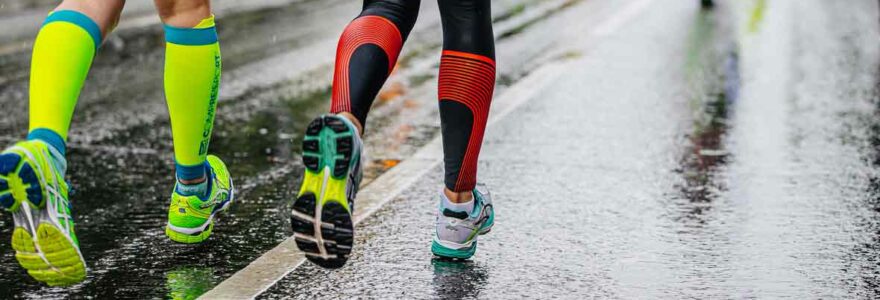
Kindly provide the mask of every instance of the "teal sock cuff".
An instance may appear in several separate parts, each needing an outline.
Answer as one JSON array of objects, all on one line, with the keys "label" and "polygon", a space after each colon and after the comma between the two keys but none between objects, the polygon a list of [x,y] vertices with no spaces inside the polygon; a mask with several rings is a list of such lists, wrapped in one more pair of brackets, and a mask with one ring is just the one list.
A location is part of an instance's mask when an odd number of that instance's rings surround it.
[{"label": "teal sock cuff", "polygon": [[218,42],[218,37],[216,29],[214,26],[207,28],[184,28],[176,27],[165,24],[164,27],[166,41],[170,43],[182,45],[210,45]]},{"label": "teal sock cuff", "polygon": [[182,165],[176,162],[176,177],[180,180],[193,180],[205,177],[207,173],[207,170],[209,167],[207,162],[195,165]]},{"label": "teal sock cuff", "polygon": [[53,22],[65,22],[73,24],[84,29],[92,38],[96,49],[99,48],[102,42],[102,37],[100,27],[90,18],[84,14],[76,11],[68,10],[60,10],[52,13],[47,17],[43,24],[45,26]]},{"label": "teal sock cuff", "polygon": [[38,128],[33,130],[28,133],[27,140],[39,140],[44,142],[56,149],[62,156],[66,154],[66,145],[64,139],[57,133],[49,129],[43,128]]},{"label": "teal sock cuff", "polygon": [[203,201],[208,200],[212,187],[213,183],[213,176],[210,172],[211,172],[210,167],[206,164],[204,168],[205,176],[206,180],[202,182],[194,184],[184,184],[180,182],[181,178],[179,176],[175,185],[175,189],[177,193],[183,196],[197,196]]}]

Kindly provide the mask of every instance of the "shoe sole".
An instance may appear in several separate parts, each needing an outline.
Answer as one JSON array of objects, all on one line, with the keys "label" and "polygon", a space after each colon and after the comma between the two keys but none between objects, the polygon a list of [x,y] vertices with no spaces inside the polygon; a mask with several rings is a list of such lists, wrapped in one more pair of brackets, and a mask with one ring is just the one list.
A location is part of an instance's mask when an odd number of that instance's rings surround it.
[{"label": "shoe sole", "polygon": [[477,241],[474,241],[471,246],[466,248],[460,249],[455,249],[446,247],[442,245],[435,240],[432,243],[431,250],[434,255],[439,257],[453,259],[468,259],[472,257],[475,253],[477,245]]},{"label": "shoe sole", "polygon": [[323,116],[316,119],[309,124],[303,143],[303,162],[306,168],[302,185],[297,198],[294,202],[291,217],[291,222],[297,247],[305,253],[308,260],[324,268],[340,268],[345,264],[352,250],[354,229],[346,192],[346,186],[354,153],[354,132],[340,119],[330,116]]},{"label": "shoe sole", "polygon": [[172,241],[180,243],[191,244],[201,243],[210,237],[214,225],[213,220],[207,225],[206,229],[196,234],[189,234],[175,231],[170,227],[166,225],[165,233]]},{"label": "shoe sole", "polygon": [[[15,227],[13,231],[12,244],[17,261],[35,279],[51,286],[62,286],[78,283],[85,279],[86,269],[84,260],[79,249],[63,231],[50,221],[48,209],[43,203],[45,199],[44,190],[35,170],[30,162],[17,153],[0,154],[0,204],[12,211]],[[35,201],[41,205],[34,205]]]},{"label": "shoe sole", "polygon": [[[165,229],[165,233],[171,240],[179,243],[192,244],[201,243],[211,236],[214,225],[214,220],[216,215],[221,212],[227,210],[230,205],[234,202],[235,196],[235,189],[233,181],[230,175],[229,192],[229,199],[226,201],[220,204],[220,207],[214,210],[206,222],[209,223],[204,230],[196,233],[187,233],[175,231],[170,225],[170,222]],[[219,163],[223,164],[223,168],[227,171],[225,163],[217,159]]]}]

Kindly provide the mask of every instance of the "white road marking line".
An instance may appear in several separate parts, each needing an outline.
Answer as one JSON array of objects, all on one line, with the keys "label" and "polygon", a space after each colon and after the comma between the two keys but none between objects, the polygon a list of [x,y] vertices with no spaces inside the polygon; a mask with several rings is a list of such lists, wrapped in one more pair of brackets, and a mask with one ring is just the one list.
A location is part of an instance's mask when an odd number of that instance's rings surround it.
[{"label": "white road marking line", "polygon": [[637,0],[628,4],[620,11],[598,26],[596,28],[593,32],[593,34],[600,38],[610,36],[617,32],[620,28],[620,27],[639,15],[651,5],[654,0]]},{"label": "white road marking line", "polygon": [[[305,262],[305,254],[299,251],[292,236],[250,263],[214,288],[201,296],[200,299],[254,299]],[[357,203],[358,210],[354,213],[353,220],[355,226],[401,194],[418,180],[442,162],[442,141],[439,136],[418,150],[415,154],[373,181],[359,192]],[[523,104],[534,98],[541,90],[566,73],[567,68],[565,62],[552,62],[540,67],[519,81],[493,100],[488,127],[497,123]],[[593,33],[594,37],[601,38],[611,35],[646,9],[655,0],[637,0],[601,23]]]}]

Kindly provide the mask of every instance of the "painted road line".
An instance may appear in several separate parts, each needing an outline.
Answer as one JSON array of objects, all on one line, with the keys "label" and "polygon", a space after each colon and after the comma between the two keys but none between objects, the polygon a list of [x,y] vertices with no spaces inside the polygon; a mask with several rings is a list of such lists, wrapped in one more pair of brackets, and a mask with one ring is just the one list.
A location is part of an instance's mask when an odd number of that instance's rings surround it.
[{"label": "painted road line", "polygon": [[[200,297],[202,299],[253,299],[305,262],[305,255],[297,249],[293,237],[287,239]],[[442,139],[437,137],[421,148],[413,155],[375,180],[359,192],[357,203],[358,208],[353,217],[356,226],[394,199],[428,172],[442,163]],[[528,101],[537,97],[539,92],[565,74],[568,68],[565,61],[555,61],[542,66],[519,81],[493,100],[488,127],[492,126]],[[637,0],[638,5],[632,4],[604,22],[627,22],[646,9],[653,0]],[[614,31],[620,29],[623,23],[606,27],[604,23],[599,27]],[[593,31],[599,38],[608,32]],[[628,16],[619,17],[620,13]]]},{"label": "painted road line", "polygon": [[621,10],[617,13],[598,26],[596,28],[593,32],[597,37],[605,37],[610,36],[617,32],[621,26],[627,23],[639,15],[649,7],[654,0],[637,0],[628,4]]}]

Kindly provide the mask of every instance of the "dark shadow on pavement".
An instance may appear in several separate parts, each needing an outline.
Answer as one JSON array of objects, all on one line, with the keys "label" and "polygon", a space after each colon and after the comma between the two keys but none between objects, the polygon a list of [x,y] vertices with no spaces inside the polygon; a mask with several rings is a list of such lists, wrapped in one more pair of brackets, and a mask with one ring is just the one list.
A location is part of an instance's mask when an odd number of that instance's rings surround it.
[{"label": "dark shadow on pavement", "polygon": [[488,272],[484,267],[480,266],[469,260],[453,260],[434,257],[431,262],[434,268],[434,275],[432,283],[436,298],[441,299],[452,299],[477,298],[483,287],[486,283],[489,276]]}]

